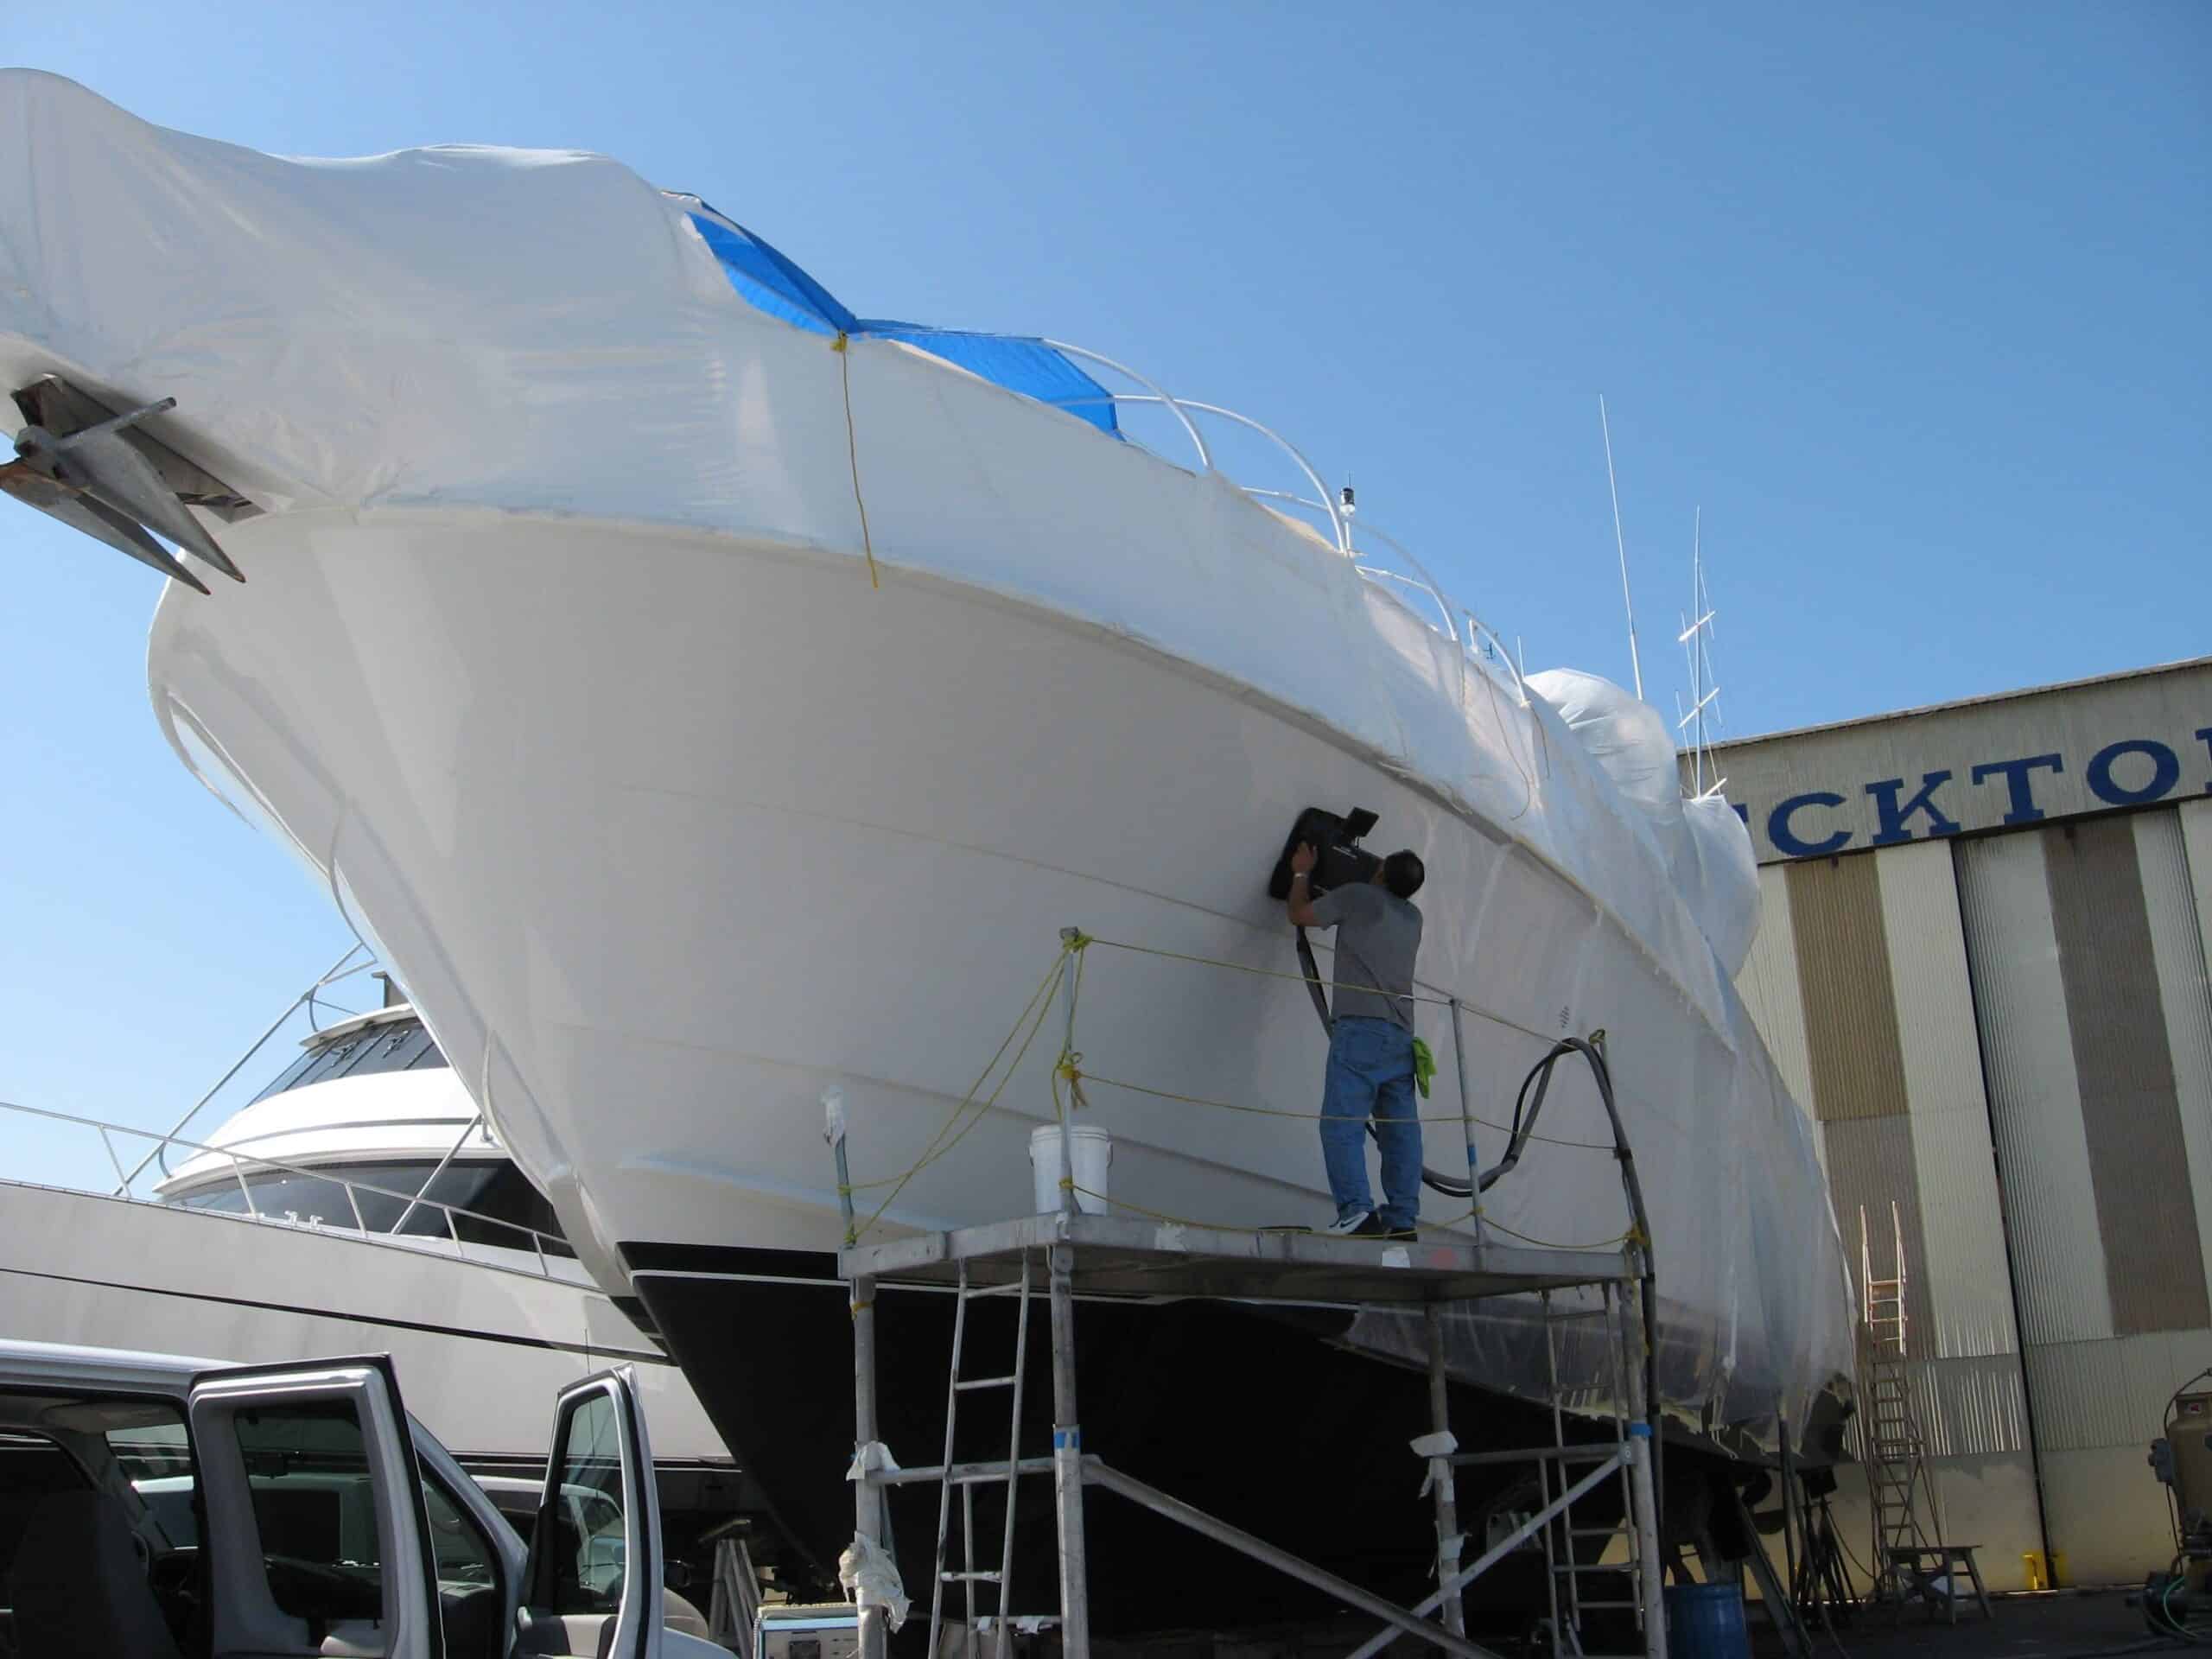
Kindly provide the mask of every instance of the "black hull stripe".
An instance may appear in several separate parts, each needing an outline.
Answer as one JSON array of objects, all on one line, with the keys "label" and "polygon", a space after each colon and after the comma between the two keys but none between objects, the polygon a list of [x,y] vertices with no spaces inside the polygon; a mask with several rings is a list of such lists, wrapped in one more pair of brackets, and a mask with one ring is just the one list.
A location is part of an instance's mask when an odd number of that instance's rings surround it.
[{"label": "black hull stripe", "polygon": [[642,1242],[620,1243],[617,1251],[632,1274],[652,1272],[666,1274],[783,1279],[838,1282],[838,1258],[834,1252]]},{"label": "black hull stripe", "polygon": [[672,1366],[675,1363],[661,1353],[582,1344],[533,1337],[486,1332],[431,1323],[257,1300],[251,1299],[166,1288],[10,1268],[0,1268],[0,1274],[15,1277],[318,1319],[336,1319],[350,1324],[572,1354],[589,1359]]}]

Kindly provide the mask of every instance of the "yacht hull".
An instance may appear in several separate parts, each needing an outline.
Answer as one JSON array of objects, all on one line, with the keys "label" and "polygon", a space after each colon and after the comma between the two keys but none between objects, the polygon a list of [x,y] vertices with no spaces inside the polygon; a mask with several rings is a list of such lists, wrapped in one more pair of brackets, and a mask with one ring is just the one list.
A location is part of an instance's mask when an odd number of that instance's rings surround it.
[{"label": "yacht hull", "polygon": [[[292,849],[404,982],[447,1056],[602,1286],[636,1295],[690,1249],[829,1252],[847,1230],[822,1130],[823,1091],[844,1091],[860,1225],[930,1229],[1032,1209],[1028,1134],[1056,1116],[1055,1079],[1084,1075],[1082,1117],[1112,1133],[1114,1201],[1227,1226],[1326,1219],[1314,1124],[1324,1045],[1262,881],[1300,809],[1363,807],[1425,859],[1423,978],[1422,1032],[1444,1064],[1426,1161],[1451,1176],[1498,1159],[1516,1086],[1557,1037],[1604,1032],[1650,1210],[1670,1411],[1705,1430],[1796,1425],[1851,1357],[1840,1252],[1805,1117],[1782,1087],[1710,941],[1746,935],[1688,901],[1664,740],[1640,802],[1427,581],[1382,572],[1299,456],[1330,535],[1300,527],[1221,475],[1193,424],[1191,471],[931,352],[789,303],[796,278],[756,245],[731,264],[708,238],[738,232],[599,156],[440,149],[338,164],[279,159],[149,127],[50,76],[0,73],[0,125],[39,136],[0,159],[0,366],[10,391],[50,373],[118,409],[174,397],[148,431],[248,504],[220,537],[247,582],[164,594],[149,653],[155,709],[188,766]],[[1536,1143],[1486,1201],[1487,1222],[1541,1242],[1607,1248],[1627,1230],[1609,1124],[1585,1076],[1555,1083]],[[1067,927],[1087,933],[1077,1003],[1023,1034]],[[842,1489],[843,1436],[791,1452],[795,1476]],[[1530,1381],[1477,1338],[1454,1357],[1462,1374],[1505,1388]],[[797,1358],[823,1385],[843,1372],[843,1343],[817,1331]]]},{"label": "yacht hull", "polygon": [[[1801,1425],[1831,1375],[1834,1249],[1804,1249],[1799,1202],[1820,1189],[1802,1122],[1725,981],[1685,983],[1592,896],[1524,845],[1313,719],[1127,638],[976,588],[893,569],[875,588],[850,559],[691,532],[416,511],[288,517],[232,531],[256,577],[219,607],[163,602],[151,645],[155,704],[188,765],[292,846],[405,981],[434,1033],[602,1284],[655,1303],[688,1249],[804,1252],[817,1274],[845,1231],[820,1099],[843,1090],[860,1224],[938,1229],[1031,1210],[1028,1134],[1052,1119],[1067,1012],[1056,1001],[1002,1086],[986,1068],[1057,963],[1063,926],[1090,934],[1073,1023],[1089,1122],[1113,1135],[1112,1198],[1160,1214],[1239,1226],[1327,1219],[1314,1121],[1325,1045],[1263,882],[1287,825],[1305,804],[1364,805],[1427,861],[1421,988],[1469,1007],[1457,1043],[1447,1009],[1425,1003],[1421,1024],[1445,1069],[1423,1131],[1432,1168],[1467,1167],[1456,1071],[1464,1060],[1478,1160],[1497,1161],[1516,1087],[1555,1034],[1605,1029],[1651,1211],[1677,1415],[1703,1428],[1784,1417]],[[1607,1124],[1587,1077],[1562,1071],[1522,1164],[1485,1201],[1489,1222],[1552,1243],[1605,1246],[1628,1226]],[[745,1459],[782,1428],[741,1407],[721,1419]],[[816,1479],[834,1484],[847,1452],[841,1434],[809,1449]],[[1465,1227],[1469,1205],[1427,1194],[1427,1221]],[[1539,730],[1528,714],[1531,762],[1570,735]],[[817,1381],[836,1352],[804,1356]]]}]

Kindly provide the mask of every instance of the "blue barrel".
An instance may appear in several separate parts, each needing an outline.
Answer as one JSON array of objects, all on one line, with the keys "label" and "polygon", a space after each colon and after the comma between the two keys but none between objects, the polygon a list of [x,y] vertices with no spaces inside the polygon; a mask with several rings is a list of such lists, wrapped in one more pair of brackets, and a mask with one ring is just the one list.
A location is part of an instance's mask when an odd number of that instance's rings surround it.
[{"label": "blue barrel", "polygon": [[1750,1652],[1740,1586],[1732,1582],[1670,1586],[1664,1592],[1669,1659],[1748,1659]]}]

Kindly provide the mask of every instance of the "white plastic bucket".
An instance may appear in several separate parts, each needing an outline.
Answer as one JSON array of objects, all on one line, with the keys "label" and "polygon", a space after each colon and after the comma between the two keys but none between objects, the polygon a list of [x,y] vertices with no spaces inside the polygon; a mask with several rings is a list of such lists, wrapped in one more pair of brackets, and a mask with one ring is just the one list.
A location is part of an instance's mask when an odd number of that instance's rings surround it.
[{"label": "white plastic bucket", "polygon": [[[1075,1195],[1079,1210],[1087,1213],[1104,1213],[1107,1206],[1102,1196],[1108,1192],[1108,1173],[1111,1158],[1111,1138],[1108,1131],[1092,1127],[1071,1127],[1066,1130],[1074,1162],[1074,1183],[1080,1190]],[[1035,1212],[1059,1211],[1062,1202],[1060,1185],[1064,1173],[1062,1129],[1056,1122],[1033,1130],[1029,1140]]]}]

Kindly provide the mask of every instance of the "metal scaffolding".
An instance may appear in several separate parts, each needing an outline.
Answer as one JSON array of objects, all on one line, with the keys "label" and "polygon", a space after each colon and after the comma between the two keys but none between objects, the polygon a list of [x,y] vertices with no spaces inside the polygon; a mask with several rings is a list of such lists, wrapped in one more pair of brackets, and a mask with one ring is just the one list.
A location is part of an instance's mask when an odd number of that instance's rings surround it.
[{"label": "metal scaffolding", "polygon": [[[1560,1651],[1583,1653],[1583,1613],[1602,1606],[1634,1613],[1643,1659],[1661,1659],[1666,1649],[1652,1457],[1643,1394],[1641,1263],[1633,1248],[1619,1254],[1500,1246],[1452,1234],[1394,1241],[1281,1231],[1227,1230],[1070,1210],[845,1249],[840,1269],[854,1288],[856,1554],[887,1552],[885,1496],[890,1485],[931,1483],[940,1487],[938,1583],[930,1586],[934,1641],[947,1582],[995,1584],[1000,1611],[988,1622],[1004,1654],[1011,1623],[1004,1569],[976,1571],[971,1551],[960,1572],[945,1571],[944,1541],[951,1490],[985,1483],[1004,1483],[1009,1504],[1021,1478],[1052,1476],[1058,1555],[1058,1618],[1065,1659],[1089,1659],[1090,1649],[1084,1491],[1107,1491],[1325,1592],[1382,1627],[1351,1656],[1366,1659],[1406,1633],[1463,1659],[1496,1659],[1465,1635],[1465,1588],[1518,1548],[1542,1549]],[[1437,1588],[1414,1607],[1401,1606],[1084,1453],[1075,1373],[1077,1299],[1122,1296],[1422,1306],[1428,1317],[1428,1456],[1437,1539]],[[1018,1416],[1004,1461],[898,1467],[877,1443],[877,1364],[874,1306],[879,1285],[909,1285],[1027,1297],[1040,1263],[1049,1303],[1053,1403],[1052,1456],[1020,1457]],[[1449,1438],[1440,1314],[1446,1303],[1514,1294],[1545,1294],[1573,1287],[1591,1287],[1618,1350],[1610,1440],[1570,1444],[1557,1409],[1547,1446],[1460,1453]],[[1542,1503],[1463,1567],[1453,1472],[1458,1466],[1503,1462],[1528,1463],[1539,1470]],[[1572,1506],[1611,1483],[1619,1488],[1625,1514],[1611,1527],[1576,1526]],[[881,1659],[887,1637],[883,1607],[861,1596],[863,1659]],[[1591,1597],[1581,1586],[1590,1573],[1615,1573],[1629,1586],[1611,1599]],[[1620,1535],[1621,1560],[1594,1560],[1593,1539]],[[947,1399],[957,1401],[964,1381],[1012,1384],[1012,1378],[962,1379],[957,1348]]]}]

